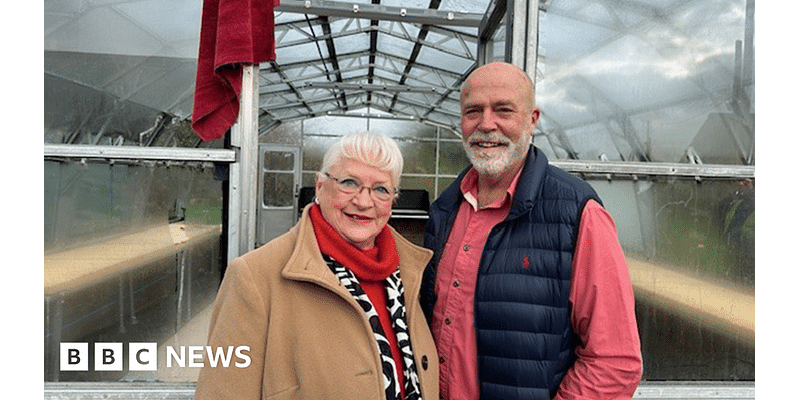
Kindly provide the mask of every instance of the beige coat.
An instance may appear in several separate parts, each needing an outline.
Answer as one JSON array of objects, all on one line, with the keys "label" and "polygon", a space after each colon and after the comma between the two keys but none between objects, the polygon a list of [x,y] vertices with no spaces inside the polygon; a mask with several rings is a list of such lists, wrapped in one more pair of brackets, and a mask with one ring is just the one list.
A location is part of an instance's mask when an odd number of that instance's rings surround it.
[{"label": "beige coat", "polygon": [[[244,358],[233,355],[228,367],[218,365],[212,368],[207,358],[198,380],[195,399],[234,399],[385,400],[379,352],[366,315],[324,262],[315,237],[307,208],[298,223],[290,231],[259,248],[234,260],[227,270],[215,302],[209,330],[209,345],[214,352],[220,346],[224,351],[229,347],[249,346],[249,367],[236,367],[235,362],[245,362]],[[430,251],[414,245],[393,230],[400,259],[400,274],[404,285],[408,321],[413,351],[415,356],[423,399],[438,399],[438,360],[434,343],[418,301],[422,273],[431,255]]]}]

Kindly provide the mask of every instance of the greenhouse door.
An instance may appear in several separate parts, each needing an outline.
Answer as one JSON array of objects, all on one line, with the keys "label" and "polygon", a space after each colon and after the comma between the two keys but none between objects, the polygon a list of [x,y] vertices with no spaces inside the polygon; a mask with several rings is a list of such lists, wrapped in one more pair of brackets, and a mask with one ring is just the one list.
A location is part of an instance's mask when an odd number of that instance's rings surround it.
[{"label": "greenhouse door", "polygon": [[287,231],[295,223],[297,214],[297,197],[301,177],[300,162],[300,149],[296,147],[285,147],[273,145],[259,145],[259,169],[260,173],[259,192],[259,204],[257,218],[257,232],[256,245],[259,246]]}]

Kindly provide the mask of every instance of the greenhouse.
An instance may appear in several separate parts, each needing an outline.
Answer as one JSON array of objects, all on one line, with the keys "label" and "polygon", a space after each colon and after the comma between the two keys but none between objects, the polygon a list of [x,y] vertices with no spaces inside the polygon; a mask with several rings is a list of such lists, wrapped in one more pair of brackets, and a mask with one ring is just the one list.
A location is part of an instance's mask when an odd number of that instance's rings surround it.
[{"label": "greenhouse", "polygon": [[[352,131],[379,131],[396,140],[406,162],[389,224],[413,243],[422,245],[430,206],[470,163],[462,145],[460,93],[465,79],[478,66],[501,60],[523,68],[535,85],[535,100],[542,113],[532,141],[553,165],[590,183],[614,219],[634,291],[645,372],[634,399],[755,399],[755,91],[754,0],[279,0],[242,1],[234,0],[44,0],[44,398],[124,398],[122,392],[148,398],[192,399],[200,367],[176,364],[169,354],[206,345],[211,308],[229,262],[290,230],[311,198],[324,153],[338,138]],[[64,369],[64,343],[119,343],[157,343],[158,368],[151,370]],[[239,44],[261,49],[221,68],[232,78],[222,105],[208,103],[203,66],[233,52]],[[224,8],[246,8],[251,24],[231,30],[209,16]]]}]

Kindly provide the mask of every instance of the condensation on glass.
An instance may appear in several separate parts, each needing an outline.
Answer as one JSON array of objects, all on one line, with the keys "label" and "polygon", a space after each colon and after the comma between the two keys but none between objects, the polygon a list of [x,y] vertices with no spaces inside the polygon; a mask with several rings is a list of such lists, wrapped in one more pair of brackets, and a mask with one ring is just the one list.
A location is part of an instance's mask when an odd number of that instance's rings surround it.
[{"label": "condensation on glass", "polygon": [[59,353],[60,343],[118,343],[151,342],[164,346],[205,345],[205,325],[207,309],[214,297],[221,276],[222,184],[215,177],[213,165],[198,163],[157,163],[153,162],[62,159],[51,159],[44,162],[44,273],[45,381],[192,380],[196,371],[161,367],[155,372],[116,371],[97,371],[92,360],[87,371],[61,371]]}]

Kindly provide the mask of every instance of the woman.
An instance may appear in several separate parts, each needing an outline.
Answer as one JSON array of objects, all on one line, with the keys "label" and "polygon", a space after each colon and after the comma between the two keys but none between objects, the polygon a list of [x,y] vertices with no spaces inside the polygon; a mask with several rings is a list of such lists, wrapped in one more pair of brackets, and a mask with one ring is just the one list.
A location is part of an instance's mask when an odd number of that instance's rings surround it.
[{"label": "woman", "polygon": [[422,272],[431,255],[429,250],[413,245],[387,225],[403,165],[402,155],[394,141],[379,133],[364,132],[346,135],[327,151],[316,179],[316,201],[304,209],[301,219],[291,230],[260,248],[234,260],[227,270],[215,302],[209,330],[209,346],[212,352],[248,345],[250,364],[240,369],[234,364],[212,367],[207,358],[198,380],[195,399],[435,399],[438,395],[438,362],[432,338],[417,300]]}]

